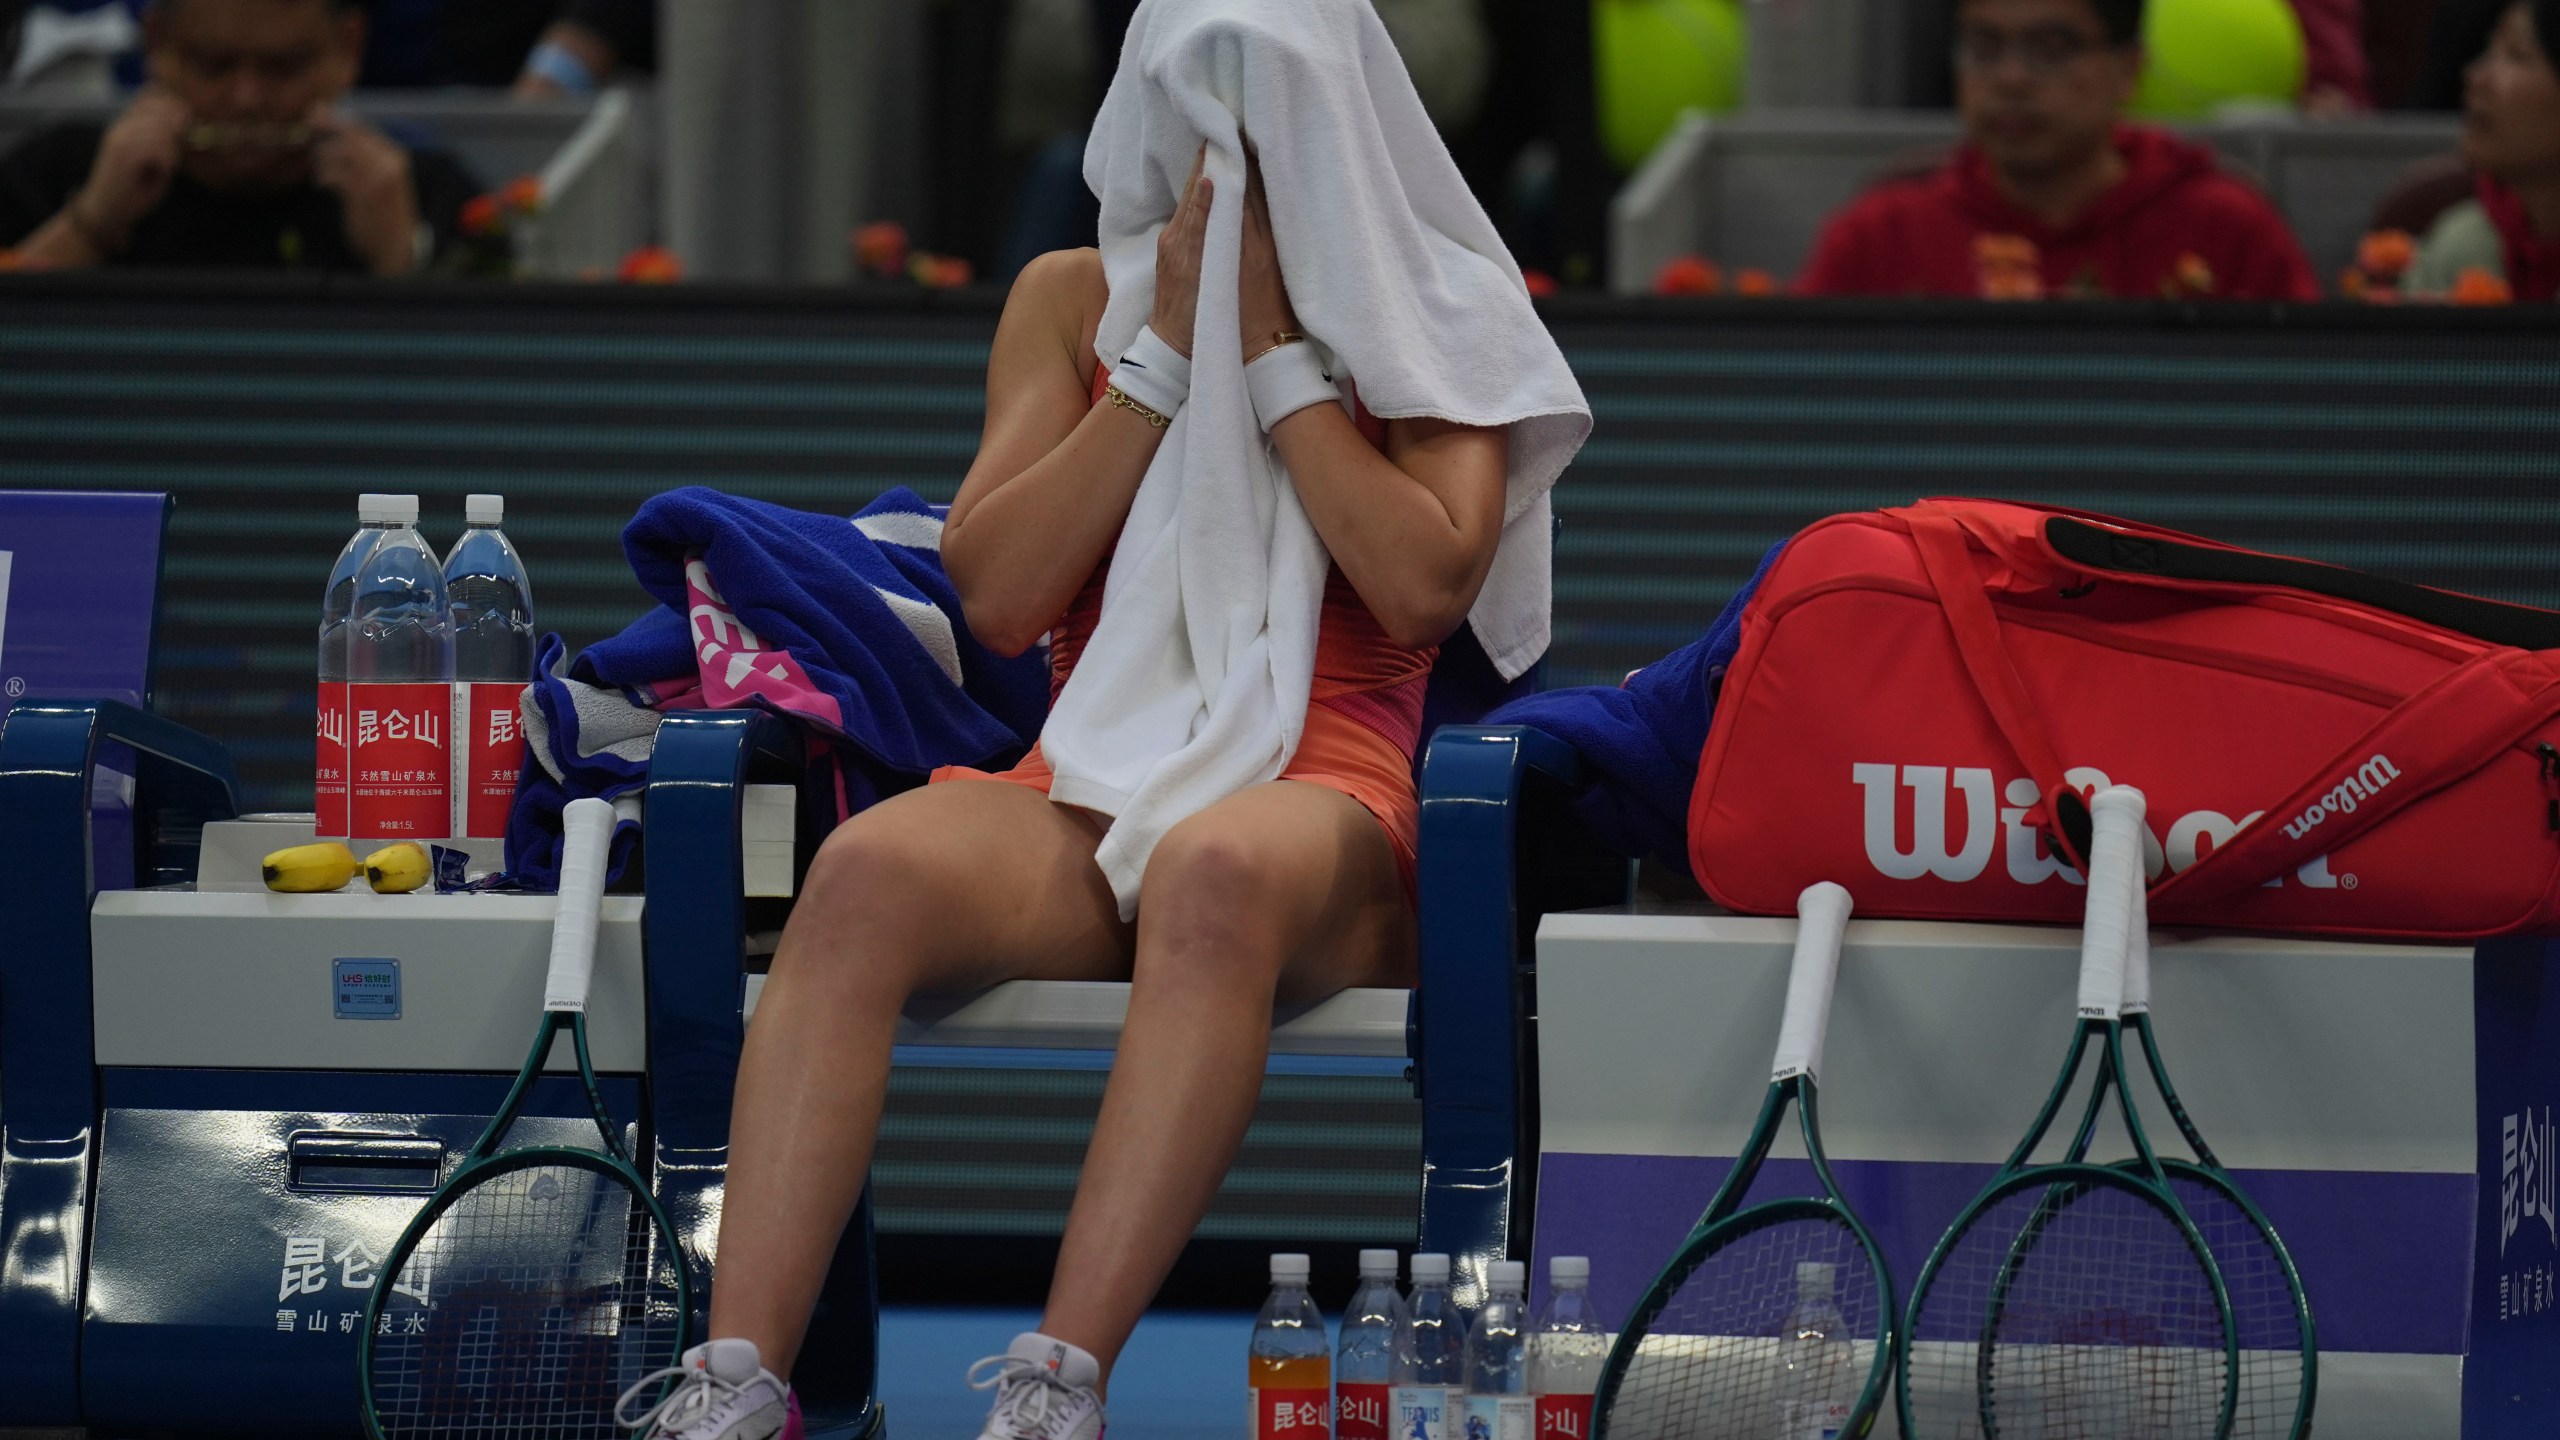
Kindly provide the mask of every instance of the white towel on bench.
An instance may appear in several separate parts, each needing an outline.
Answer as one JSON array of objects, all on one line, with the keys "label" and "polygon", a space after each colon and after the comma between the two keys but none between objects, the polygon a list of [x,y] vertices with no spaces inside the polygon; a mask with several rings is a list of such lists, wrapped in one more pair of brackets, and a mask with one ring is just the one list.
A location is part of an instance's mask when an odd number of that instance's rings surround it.
[{"label": "white towel on bench", "polygon": [[1276,778],[1295,751],[1309,698],[1327,556],[1254,417],[1242,374],[1237,285],[1246,179],[1242,142],[1249,135],[1259,156],[1284,273],[1299,322],[1358,383],[1359,399],[1379,417],[1432,417],[1511,430],[1505,533],[1470,623],[1504,677],[1521,674],[1545,651],[1549,630],[1551,524],[1546,493],[1591,428],[1587,401],[1529,300],[1519,270],[1449,157],[1369,0],[1148,0],[1138,9],[1086,152],[1085,176],[1101,202],[1101,244],[1110,292],[1096,351],[1112,364],[1152,311],[1156,235],[1173,212],[1203,139],[1215,191],[1201,271],[1191,391],[1141,485],[1116,548],[1099,625],[1048,720],[1041,746],[1056,776],[1052,798],[1116,817],[1097,857],[1126,915],[1133,915],[1147,858],[1172,825],[1246,786]]}]

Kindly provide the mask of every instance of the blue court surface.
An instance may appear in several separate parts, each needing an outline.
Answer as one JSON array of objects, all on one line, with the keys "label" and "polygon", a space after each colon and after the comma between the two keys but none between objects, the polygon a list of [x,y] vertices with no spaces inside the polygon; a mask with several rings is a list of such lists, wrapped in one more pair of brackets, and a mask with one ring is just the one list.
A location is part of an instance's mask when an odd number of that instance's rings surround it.
[{"label": "blue court surface", "polygon": [[[1107,1405],[1110,1440],[1227,1440],[1244,1435],[1247,1413],[1245,1366],[1254,1317],[1240,1312],[1153,1311],[1143,1320],[1117,1365]],[[1037,1326],[1038,1314],[1030,1310],[904,1307],[883,1310],[880,1338],[880,1391],[890,1432],[898,1440],[972,1440],[986,1414],[990,1394],[965,1387],[966,1368],[981,1357],[1002,1352],[1014,1335]]]}]

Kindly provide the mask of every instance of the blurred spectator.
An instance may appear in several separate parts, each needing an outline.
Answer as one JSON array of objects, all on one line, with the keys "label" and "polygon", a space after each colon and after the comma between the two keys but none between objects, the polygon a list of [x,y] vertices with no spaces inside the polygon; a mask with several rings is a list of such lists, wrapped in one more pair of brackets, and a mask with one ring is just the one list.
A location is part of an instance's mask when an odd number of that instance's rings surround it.
[{"label": "blurred spectator", "polygon": [[2120,121],[2141,72],[2141,0],[1958,0],[1955,49],[1958,104],[1969,138],[1945,167],[1924,177],[1880,184],[1829,221],[1797,288],[1814,295],[2215,297],[2314,300],[2318,284],[2297,242],[2275,209],[2253,188],[2220,172],[2209,150],[2161,131]]},{"label": "blurred spectator", "polygon": [[2306,49],[2306,72],[2302,108],[2309,114],[2327,116],[2370,110],[2373,104],[2364,36],[2364,0],[2291,0],[2291,5],[2303,29]]},{"label": "blurred spectator", "polygon": [[0,88],[40,92],[65,99],[107,99],[118,91],[118,69],[139,42],[140,30],[132,8],[140,0],[0,0]]},{"label": "blurred spectator", "polygon": [[2503,281],[2514,299],[2550,301],[2560,289],[2560,73],[2555,73],[2555,57],[2560,57],[2560,0],[2511,0],[2467,72],[2463,155],[2476,172],[2477,196],[2448,209],[2427,232],[2401,282],[2411,294],[2456,294],[2467,271]]},{"label": "blurred spectator", "polygon": [[540,98],[589,93],[627,73],[655,68],[656,0],[366,0],[371,30],[364,60],[367,87],[513,87],[518,96]]},{"label": "blurred spectator", "polygon": [[366,25],[356,0],[162,0],[145,17],[145,45],[150,81],[113,125],[65,124],[37,133],[0,160],[0,246],[15,246],[22,262],[51,267],[126,265],[232,265],[407,273],[427,262],[457,231],[461,207],[479,188],[453,160],[430,150],[411,150],[336,107],[358,76]]},{"label": "blurred spectator", "polygon": [[2457,112],[2465,107],[2466,70],[2480,54],[2511,0],[2438,0],[2426,24],[2423,67],[2405,102],[2410,108]]}]

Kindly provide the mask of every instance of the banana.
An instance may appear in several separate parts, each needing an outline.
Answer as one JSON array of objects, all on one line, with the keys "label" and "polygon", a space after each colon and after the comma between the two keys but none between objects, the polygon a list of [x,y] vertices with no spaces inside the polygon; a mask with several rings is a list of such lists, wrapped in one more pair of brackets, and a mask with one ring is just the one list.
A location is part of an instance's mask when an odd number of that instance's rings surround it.
[{"label": "banana", "polygon": [[296,846],[270,853],[262,859],[262,879],[270,890],[290,893],[314,893],[335,891],[350,883],[357,869],[354,856],[345,844],[332,841]]},{"label": "banana", "polygon": [[376,893],[399,894],[416,890],[427,884],[433,877],[432,863],[426,848],[414,842],[399,842],[376,851],[364,859],[363,866],[367,881]]}]

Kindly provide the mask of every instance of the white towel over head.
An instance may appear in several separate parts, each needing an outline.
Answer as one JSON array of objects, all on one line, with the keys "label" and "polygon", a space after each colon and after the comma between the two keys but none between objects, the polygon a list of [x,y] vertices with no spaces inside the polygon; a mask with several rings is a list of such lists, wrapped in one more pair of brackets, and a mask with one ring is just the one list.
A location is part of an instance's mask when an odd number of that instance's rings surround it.
[{"label": "white towel over head", "polygon": [[1276,778],[1297,748],[1309,696],[1327,555],[1254,416],[1243,377],[1237,294],[1248,137],[1262,169],[1282,271],[1298,321],[1379,417],[1429,417],[1510,430],[1505,531],[1469,623],[1505,678],[1525,672],[1548,644],[1550,591],[1550,488],[1590,430],[1588,402],[1531,304],[1519,270],[1438,137],[1370,0],[1143,0],[1086,150],[1085,176],[1101,203],[1100,241],[1110,294],[1095,349],[1113,365],[1152,312],[1157,235],[1172,214],[1203,143],[1214,194],[1200,271],[1190,392],[1138,490],[1113,556],[1101,619],[1041,736],[1056,799],[1116,817],[1097,856],[1126,916],[1134,914],[1147,857],[1173,825],[1246,786]]}]

